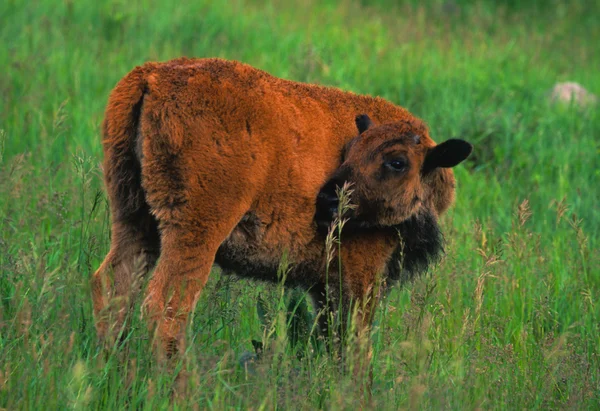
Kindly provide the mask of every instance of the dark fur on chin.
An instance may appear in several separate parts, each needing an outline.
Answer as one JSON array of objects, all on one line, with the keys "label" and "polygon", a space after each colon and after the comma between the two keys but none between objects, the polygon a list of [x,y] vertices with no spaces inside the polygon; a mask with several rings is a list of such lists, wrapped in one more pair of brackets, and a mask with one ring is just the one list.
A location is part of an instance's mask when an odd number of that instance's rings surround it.
[{"label": "dark fur on chin", "polygon": [[388,263],[387,270],[387,278],[392,281],[398,281],[403,284],[412,280],[418,275],[426,271],[430,265],[438,262],[444,252],[443,243],[443,236],[440,230],[436,217],[430,212],[423,212],[412,217],[400,224],[394,227],[397,231],[402,241],[394,252],[392,257]]}]

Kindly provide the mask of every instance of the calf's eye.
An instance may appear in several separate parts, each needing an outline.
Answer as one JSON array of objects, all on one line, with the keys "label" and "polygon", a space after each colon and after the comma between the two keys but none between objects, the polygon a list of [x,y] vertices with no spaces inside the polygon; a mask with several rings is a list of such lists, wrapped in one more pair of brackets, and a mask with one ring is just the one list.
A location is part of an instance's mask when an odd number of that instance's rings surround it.
[{"label": "calf's eye", "polygon": [[395,159],[387,161],[384,164],[385,167],[393,171],[397,172],[404,171],[407,167],[407,162],[405,159],[399,158],[400,159]]}]

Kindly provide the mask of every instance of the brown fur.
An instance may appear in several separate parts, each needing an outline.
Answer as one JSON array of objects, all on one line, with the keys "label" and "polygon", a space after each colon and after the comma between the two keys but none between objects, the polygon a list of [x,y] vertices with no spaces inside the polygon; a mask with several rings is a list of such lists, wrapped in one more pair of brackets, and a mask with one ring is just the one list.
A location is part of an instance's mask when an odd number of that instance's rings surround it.
[{"label": "brown fur", "polygon": [[[238,275],[276,281],[277,264],[286,251],[293,267],[287,282],[309,288],[317,303],[324,304],[326,292],[334,296],[330,309],[342,308],[350,298],[374,306],[377,275],[385,272],[401,241],[393,226],[426,210],[436,217],[450,206],[454,197],[454,178],[450,168],[441,168],[423,177],[419,171],[428,150],[435,146],[424,124],[406,110],[379,98],[357,95],[340,90],[282,80],[244,64],[217,59],[179,59],[163,63],[149,63],[134,69],[119,82],[110,95],[103,126],[104,170],[113,219],[111,250],[91,281],[98,333],[105,336],[109,325],[104,313],[111,298],[130,296],[135,271],[146,273],[159,259],[146,291],[145,307],[156,324],[160,345],[170,353],[177,351],[176,342],[181,343],[186,320],[208,278],[214,262]],[[345,154],[343,169],[352,169],[358,208],[355,215],[365,217],[371,229],[344,238],[341,258],[343,266],[343,296],[339,296],[339,280],[336,267],[330,270],[331,278],[325,279],[325,242],[314,221],[316,199],[325,182],[338,175],[343,150]],[[412,164],[409,173],[400,179],[372,182],[378,172],[375,160],[393,150],[404,152]],[[366,112],[378,126],[365,131],[357,138],[355,115]],[[419,135],[418,145],[411,138],[379,152],[377,148],[387,141],[406,135]],[[365,326],[371,322],[370,307],[362,317]],[[121,322],[128,305],[123,301],[117,323]],[[326,291],[327,281],[337,286]],[[113,272],[114,286],[107,278]]]}]

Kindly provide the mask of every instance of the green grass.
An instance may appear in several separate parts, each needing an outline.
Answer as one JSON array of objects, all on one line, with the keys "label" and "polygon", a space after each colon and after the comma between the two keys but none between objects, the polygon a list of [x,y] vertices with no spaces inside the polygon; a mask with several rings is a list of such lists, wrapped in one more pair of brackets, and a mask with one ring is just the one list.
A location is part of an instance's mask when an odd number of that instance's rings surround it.
[{"label": "green grass", "polygon": [[[245,61],[281,77],[330,85],[388,98],[426,120],[436,141],[458,136],[476,144],[472,160],[457,169],[457,203],[443,220],[447,253],[442,263],[406,289],[394,289],[378,309],[374,331],[374,374],[372,406],[381,409],[537,409],[560,408],[588,409],[600,407],[600,261],[598,250],[600,235],[600,118],[598,107],[586,109],[548,104],[546,94],[556,81],[574,80],[600,95],[599,4],[588,1],[505,2],[503,7],[487,1],[412,1],[400,6],[390,1],[260,2],[213,5],[207,0],[188,2],[7,0],[0,2],[0,398],[2,409],[152,409],[168,406],[172,377],[154,363],[137,305],[128,344],[105,357],[96,343],[88,280],[108,249],[109,216],[102,186],[99,126],[109,91],[128,70],[148,60],[165,60],[179,56],[217,56]],[[310,351],[300,362],[285,343],[282,314],[287,297],[278,288],[220,276],[215,271],[192,319],[184,364],[190,379],[187,396],[177,402],[178,407],[262,409],[315,408],[354,409],[361,397],[351,376],[338,373],[335,361]],[[251,339],[264,340],[269,346],[254,373],[245,373],[237,361],[245,351],[252,351]]]}]

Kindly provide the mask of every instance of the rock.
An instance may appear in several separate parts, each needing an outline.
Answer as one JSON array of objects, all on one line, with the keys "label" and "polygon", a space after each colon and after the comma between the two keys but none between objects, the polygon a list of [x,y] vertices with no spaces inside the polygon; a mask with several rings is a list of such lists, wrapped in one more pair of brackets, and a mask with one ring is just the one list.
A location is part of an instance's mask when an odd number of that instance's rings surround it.
[{"label": "rock", "polygon": [[588,91],[582,86],[575,82],[556,83],[551,92],[550,99],[552,103],[572,103],[580,107],[585,107],[597,103],[598,97]]}]

